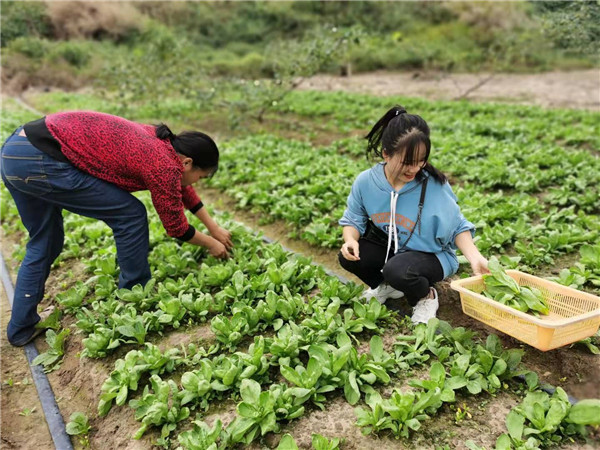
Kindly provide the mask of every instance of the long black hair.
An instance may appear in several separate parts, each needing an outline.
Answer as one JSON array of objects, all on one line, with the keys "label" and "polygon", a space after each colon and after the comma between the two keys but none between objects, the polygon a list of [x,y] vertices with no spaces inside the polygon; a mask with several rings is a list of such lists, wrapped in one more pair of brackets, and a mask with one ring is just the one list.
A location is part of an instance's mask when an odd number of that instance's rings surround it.
[{"label": "long black hair", "polygon": [[422,171],[427,171],[437,181],[442,184],[447,181],[447,177],[440,171],[428,162],[431,150],[430,131],[428,124],[421,116],[407,113],[406,109],[398,104],[389,110],[379,119],[365,138],[369,141],[366,149],[367,159],[375,157],[382,158],[384,153],[389,157],[399,153],[405,153],[402,164],[407,165],[416,164],[421,146],[425,146],[425,164],[417,175],[418,180],[423,177]]},{"label": "long black hair", "polygon": [[172,132],[167,125],[161,123],[156,126],[156,136],[161,139],[170,141],[176,152],[192,159],[194,166],[202,169],[209,170],[214,174],[218,168],[219,152],[217,145],[210,136],[198,131],[185,131],[177,135]]}]

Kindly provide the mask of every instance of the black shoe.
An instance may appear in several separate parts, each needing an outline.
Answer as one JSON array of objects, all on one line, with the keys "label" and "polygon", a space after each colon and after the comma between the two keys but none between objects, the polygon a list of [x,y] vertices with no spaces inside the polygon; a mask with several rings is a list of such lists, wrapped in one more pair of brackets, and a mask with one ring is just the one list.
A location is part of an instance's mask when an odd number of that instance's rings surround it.
[{"label": "black shoe", "polygon": [[15,342],[11,342],[11,346],[12,345],[16,347],[21,347],[31,342],[38,336],[47,330],[43,328],[34,328],[33,332],[31,336],[23,340]]},{"label": "black shoe", "polygon": [[53,313],[55,309],[55,305],[50,305],[41,312],[39,314],[40,320],[35,326],[32,333],[28,338],[15,342],[10,342],[13,346],[17,347],[21,347],[31,342],[38,336],[46,331],[47,327],[38,327],[39,323],[40,324],[46,319]]}]

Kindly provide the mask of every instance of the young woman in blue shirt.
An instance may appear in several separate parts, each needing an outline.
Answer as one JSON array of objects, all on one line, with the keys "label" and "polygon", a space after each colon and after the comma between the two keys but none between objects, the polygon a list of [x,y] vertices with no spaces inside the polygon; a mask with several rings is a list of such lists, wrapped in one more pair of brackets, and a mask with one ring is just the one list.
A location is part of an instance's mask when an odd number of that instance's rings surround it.
[{"label": "young woman in blue shirt", "polygon": [[445,175],[429,162],[431,146],[429,125],[420,116],[408,113],[402,106],[395,106],[385,113],[368,134],[367,155],[382,158],[382,162],[363,172],[354,181],[343,216],[339,222],[343,229],[344,243],[338,258],[342,267],[357,276],[371,288],[364,293],[365,298],[374,297],[383,304],[388,298],[405,298],[414,308],[412,318],[414,323],[425,323],[436,314],[439,305],[437,292],[432,285],[457,272],[459,266],[456,251],[457,247],[468,260],[474,273],[487,273],[487,261],[473,243],[474,225],[464,218]]}]

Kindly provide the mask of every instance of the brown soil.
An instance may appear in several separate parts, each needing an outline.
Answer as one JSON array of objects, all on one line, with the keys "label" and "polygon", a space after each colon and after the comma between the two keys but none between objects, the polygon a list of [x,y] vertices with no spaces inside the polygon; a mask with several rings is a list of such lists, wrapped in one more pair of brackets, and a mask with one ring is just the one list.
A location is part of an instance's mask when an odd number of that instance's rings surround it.
[{"label": "brown soil", "polygon": [[[468,94],[466,99],[480,101],[493,101],[552,107],[600,110],[600,69],[563,72],[559,71],[534,74],[497,74],[479,87]],[[410,97],[419,97],[440,100],[451,100],[462,96],[480,83],[489,78],[490,74],[457,74],[418,72],[375,72],[344,77],[325,75],[320,75],[307,79],[300,85],[300,89],[367,93],[380,96],[399,95]]]}]

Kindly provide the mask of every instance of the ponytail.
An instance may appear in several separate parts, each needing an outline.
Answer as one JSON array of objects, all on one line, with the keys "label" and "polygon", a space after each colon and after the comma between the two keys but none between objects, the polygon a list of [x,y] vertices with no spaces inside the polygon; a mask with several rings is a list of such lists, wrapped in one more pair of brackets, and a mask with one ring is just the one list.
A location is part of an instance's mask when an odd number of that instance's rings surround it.
[{"label": "ponytail", "polygon": [[168,139],[172,141],[176,138],[176,136],[170,129],[166,124],[162,123],[156,126],[156,132],[155,130],[156,135],[159,139],[166,140]]},{"label": "ponytail", "polygon": [[167,125],[162,123],[156,126],[155,134],[160,139],[165,140],[169,140],[175,151],[180,154],[192,159],[194,166],[203,169],[210,169],[213,175],[218,168],[219,154],[218,147],[211,137],[202,132],[194,131],[185,131],[176,136]]},{"label": "ponytail", "polygon": [[406,114],[407,112],[402,106],[396,105],[386,112],[373,127],[367,136],[365,137],[368,141],[366,152],[367,154],[367,159],[372,154],[378,157],[382,157],[382,152],[381,143],[383,134],[391,120],[401,114]]}]

